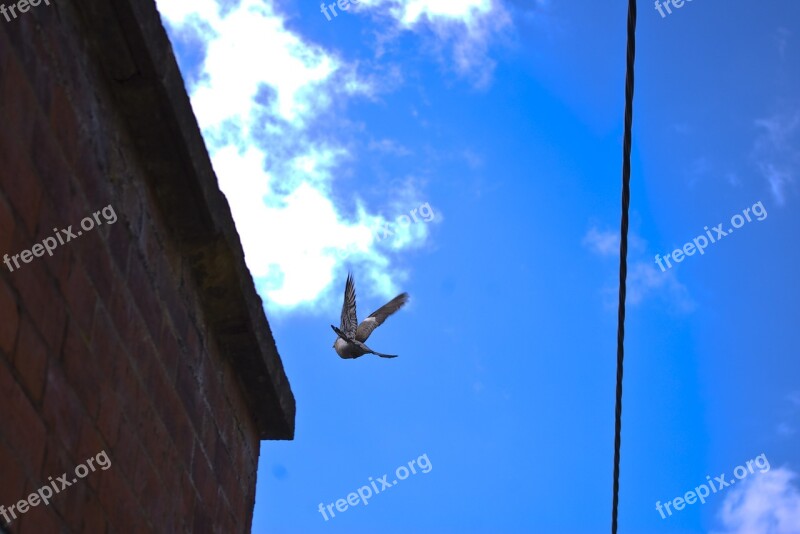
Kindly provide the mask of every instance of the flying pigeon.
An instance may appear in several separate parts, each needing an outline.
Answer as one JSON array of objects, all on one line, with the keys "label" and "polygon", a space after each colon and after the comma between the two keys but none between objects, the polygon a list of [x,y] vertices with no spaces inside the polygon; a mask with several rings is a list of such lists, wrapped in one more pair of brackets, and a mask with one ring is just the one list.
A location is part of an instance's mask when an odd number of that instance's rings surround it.
[{"label": "flying pigeon", "polygon": [[364,344],[373,331],[379,326],[391,315],[401,308],[408,301],[408,293],[403,293],[397,296],[373,313],[358,325],[357,321],[355,289],[352,274],[348,273],[344,295],[344,300],[342,308],[340,328],[331,325],[331,327],[338,336],[334,343],[333,347],[338,355],[344,359],[354,359],[366,354],[373,354],[385,358],[394,358],[398,355],[391,355],[375,352]]}]

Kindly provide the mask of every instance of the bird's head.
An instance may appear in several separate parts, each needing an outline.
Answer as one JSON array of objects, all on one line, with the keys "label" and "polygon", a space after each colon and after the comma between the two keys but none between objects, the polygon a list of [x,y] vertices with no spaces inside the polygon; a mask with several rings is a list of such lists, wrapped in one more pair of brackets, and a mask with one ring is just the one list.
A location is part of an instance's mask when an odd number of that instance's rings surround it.
[{"label": "bird's head", "polygon": [[337,347],[336,346],[336,342],[340,339],[340,332],[334,325],[330,325],[333,331],[337,334],[337,338],[334,341],[333,348]]}]

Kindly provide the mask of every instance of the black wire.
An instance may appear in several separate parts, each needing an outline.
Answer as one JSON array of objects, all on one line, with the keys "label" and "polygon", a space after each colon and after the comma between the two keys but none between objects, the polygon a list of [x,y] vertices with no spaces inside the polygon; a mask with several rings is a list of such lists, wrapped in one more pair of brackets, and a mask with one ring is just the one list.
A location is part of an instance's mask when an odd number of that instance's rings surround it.
[{"label": "black wire", "polygon": [[612,516],[612,534],[616,534],[617,530],[621,436],[622,396],[624,349],[625,304],[626,298],[627,261],[630,190],[630,162],[634,81],[635,35],[637,13],[636,0],[629,0],[627,31],[627,52],[623,154],[622,183],[622,207],[620,233],[620,259],[618,325],[615,424],[613,491]]}]

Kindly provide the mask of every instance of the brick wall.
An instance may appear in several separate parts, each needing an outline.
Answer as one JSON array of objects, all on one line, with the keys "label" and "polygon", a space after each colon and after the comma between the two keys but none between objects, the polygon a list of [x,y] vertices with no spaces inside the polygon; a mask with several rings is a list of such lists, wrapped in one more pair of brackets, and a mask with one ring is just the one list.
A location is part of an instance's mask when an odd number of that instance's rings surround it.
[{"label": "brick wall", "polygon": [[52,252],[13,269],[0,265],[0,505],[10,506],[104,449],[112,462],[109,470],[96,470],[54,497],[51,505],[33,507],[6,528],[10,532],[249,532],[252,516],[260,439],[293,437],[294,402],[242,254],[224,198],[219,193],[171,53],[152,2],[53,0],[48,8],[43,3],[8,23],[0,16],[0,255],[15,255],[56,234],[53,228],[81,231],[81,220],[110,205],[118,218],[77,236]]}]

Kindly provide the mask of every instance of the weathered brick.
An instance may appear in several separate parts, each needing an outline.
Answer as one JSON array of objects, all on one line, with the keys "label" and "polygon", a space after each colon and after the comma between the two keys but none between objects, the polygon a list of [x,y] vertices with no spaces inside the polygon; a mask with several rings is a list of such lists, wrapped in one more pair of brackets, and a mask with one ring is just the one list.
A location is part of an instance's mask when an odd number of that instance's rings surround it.
[{"label": "weathered brick", "polygon": [[90,533],[96,533],[103,534],[107,532],[107,520],[105,512],[95,494],[92,498],[87,500],[80,508],[83,520],[82,525],[81,532]]},{"label": "weathered brick", "polygon": [[217,429],[210,412],[205,406],[202,409],[203,416],[202,437],[200,444],[206,456],[212,461],[212,465],[215,465],[212,460],[216,459],[217,446],[219,442],[219,438]]},{"label": "weathered brick", "polygon": [[[100,137],[95,136],[91,137],[82,137],[76,148],[76,156],[74,161],[75,175],[87,200],[90,207],[96,210],[108,205],[112,199],[110,189],[111,182],[109,177],[108,154],[100,147],[104,140]],[[87,211],[79,217],[81,218],[91,214]]]},{"label": "weathered brick", "polygon": [[15,44],[16,52],[27,78],[35,89],[41,88],[42,97],[41,101],[47,103],[48,97],[46,90],[51,83],[45,66],[42,61],[42,57],[47,53],[43,45],[43,37],[38,25],[37,10],[23,15],[18,13],[18,17],[8,24],[3,20],[4,25],[11,31],[9,33],[19,39]]},{"label": "weathered brick", "polygon": [[3,402],[0,402],[0,419],[3,423],[5,435],[5,440],[16,452],[18,457],[31,472],[38,472],[42,462],[46,431],[41,417],[15,379],[9,368],[0,361],[0,389],[3,393]]},{"label": "weathered brick", "polygon": [[126,278],[128,273],[127,268],[127,263],[131,248],[131,242],[130,235],[126,226],[126,222],[122,218],[122,214],[115,205],[114,210],[118,218],[115,223],[106,225],[103,227],[106,231],[106,235],[105,239],[111,252],[112,257],[118,270],[123,278]]},{"label": "weathered brick", "polygon": [[191,422],[186,414],[181,401],[172,387],[166,383],[162,375],[157,375],[151,393],[154,405],[168,433],[172,439],[179,455],[187,462],[191,461],[195,437],[193,432]]},{"label": "weathered brick", "polygon": [[16,340],[19,323],[19,311],[16,299],[11,290],[0,275],[0,317],[3,317],[0,321],[0,348],[10,359],[13,354]]},{"label": "weathered brick", "polygon": [[115,469],[115,465],[102,476],[99,498],[108,519],[110,532],[146,532],[142,530],[135,530],[143,528],[141,518],[142,512],[136,498],[127,485],[124,478]]},{"label": "weathered brick", "polygon": [[202,434],[203,418],[201,391],[191,369],[184,359],[178,359],[178,372],[176,378],[176,390],[184,404],[186,412],[191,420],[195,430],[198,435]]},{"label": "weathered brick", "polygon": [[82,134],[71,99],[69,98],[65,87],[56,84],[52,91],[52,101],[53,105],[50,111],[49,123],[60,147],[60,151],[65,157],[67,162],[72,165],[77,157],[77,149],[78,141],[82,136]]},{"label": "weathered brick", "polygon": [[55,248],[51,250],[52,256],[45,250],[42,257],[34,260],[41,263],[52,275],[62,289],[68,278],[73,260],[74,248],[68,245],[63,247],[58,239],[57,232],[53,230],[60,227],[61,221],[53,206],[55,205],[52,199],[44,197],[36,234],[29,242],[44,245],[45,240],[51,248],[55,244]]},{"label": "weathered brick", "polygon": [[[13,169],[14,176],[9,173],[0,174],[0,184],[11,204],[22,219],[29,235],[35,235],[37,227],[43,192],[41,182],[26,157],[20,156],[17,160],[17,165]],[[35,243],[31,242],[27,249],[31,249]]]},{"label": "weathered brick", "polygon": [[[10,206],[0,187],[0,254],[4,255],[8,254],[10,255],[15,253],[11,248],[16,222]],[[6,264],[1,264],[0,270],[6,272],[12,272]]]},{"label": "weathered brick", "polygon": [[66,321],[66,314],[61,298],[53,285],[53,282],[41,262],[41,258],[36,258],[31,263],[16,271],[10,279],[18,293],[20,305],[24,308],[37,328],[49,349],[56,353],[60,352]]},{"label": "weathered brick", "polygon": [[45,506],[41,503],[36,507],[28,510],[20,519],[19,524],[14,532],[19,532],[19,534],[35,534],[63,532],[66,525],[50,506]]},{"label": "weathered brick", "polygon": [[41,61],[42,57],[47,55],[48,51],[46,50],[48,39],[41,31],[35,31],[31,48],[35,50],[35,53],[31,54],[29,62],[25,67],[34,90],[39,107],[43,114],[49,113],[52,103],[52,90],[55,85],[54,80],[55,76],[46,62]]},{"label": "weathered brick", "polygon": [[59,510],[65,522],[72,532],[79,532],[83,523],[83,508],[85,503],[92,498],[91,492],[88,483],[88,478],[97,474],[89,472],[84,478],[79,478],[75,471],[76,466],[83,464],[85,458],[78,458],[75,464],[65,471],[68,480],[71,484],[69,487],[65,488],[56,496],[59,506]]},{"label": "weathered brick", "polygon": [[82,403],[90,418],[95,419],[101,402],[100,393],[100,385],[103,381],[104,376],[101,368],[97,365],[97,361],[102,357],[89,350],[84,337],[73,322],[69,322],[63,348],[63,371],[69,383]]},{"label": "weathered brick", "polygon": [[27,392],[29,397],[34,404],[39,404],[42,395],[47,366],[47,349],[29,320],[25,319],[20,324],[19,338],[14,357],[14,365]]},{"label": "weathered brick", "polygon": [[118,439],[120,423],[122,419],[122,410],[118,400],[116,391],[111,385],[105,383],[101,385],[101,400],[99,413],[96,420],[97,428],[109,446],[114,447]]},{"label": "weathered brick", "polygon": [[97,373],[97,386],[103,381],[109,380],[114,377],[117,365],[127,365],[129,361],[124,351],[120,346],[112,323],[105,310],[96,315],[90,340],[91,362]]},{"label": "weathered brick", "polygon": [[72,267],[67,283],[62,288],[62,293],[70,310],[70,315],[72,319],[77,325],[82,333],[88,338],[92,330],[98,298],[97,294],[84,268],[80,263],[76,262]]},{"label": "weathered brick", "polygon": [[155,523],[160,525],[160,530],[167,532],[174,532],[174,512],[178,504],[177,487],[168,485],[165,476],[167,470],[157,470],[143,454],[141,465],[137,468],[137,472],[140,476],[137,482],[141,489],[134,488],[138,495],[153,495],[160,494],[161,498],[157,499],[146,499],[142,505],[150,519]]},{"label": "weathered brick", "polygon": [[125,423],[120,428],[120,436],[118,442],[110,453],[113,457],[115,464],[114,470],[115,476],[119,476],[123,477],[127,480],[135,494],[137,493],[134,484],[137,474],[137,464],[142,453],[140,445],[136,434],[136,430],[132,427],[134,423],[125,418]]},{"label": "weathered brick", "polygon": [[160,283],[167,280],[160,280],[156,275],[158,271],[157,266],[159,259],[163,258],[165,251],[164,247],[158,235],[154,226],[150,221],[146,219],[139,236],[139,248],[144,254],[144,258],[147,271],[157,280],[157,286],[163,285]]},{"label": "weathered brick", "polygon": [[199,493],[201,499],[207,506],[211,507],[216,500],[219,487],[206,457],[201,450],[196,450],[193,461],[192,470],[192,480]]},{"label": "weathered brick", "polygon": [[[216,472],[222,491],[226,496],[233,512],[240,518],[245,512],[246,505],[240,477],[237,475],[239,466],[234,469],[222,469],[218,468]],[[214,465],[219,466],[226,465],[230,460],[230,455],[224,445],[220,444],[217,449]]]},{"label": "weathered brick", "polygon": [[[221,442],[228,451],[230,451],[235,447],[234,438],[234,422],[228,413],[218,420],[215,420],[221,438]],[[234,463],[235,459],[231,452],[230,461]]]},{"label": "weathered brick", "polygon": [[71,211],[79,207],[81,212],[85,212],[86,201],[78,194],[73,177],[73,172],[59,147],[46,118],[37,116],[33,126],[33,139],[31,149],[31,156],[33,168],[44,187],[49,203],[52,220],[46,226],[46,230],[52,232],[53,228],[64,228],[70,224],[74,224]]},{"label": "weathered brick", "polygon": [[157,466],[168,465],[172,467],[165,474],[165,478],[170,478],[174,472],[180,469],[181,458],[176,453],[169,435],[161,420],[157,416],[152,408],[148,413],[149,417],[146,421],[139,421],[140,435],[150,458]]},{"label": "weathered brick", "polygon": [[177,532],[181,529],[179,526],[181,518],[179,510],[181,502],[181,473],[183,473],[183,466],[178,463],[174,463],[172,469],[163,469],[159,471],[162,485],[160,491],[175,496],[172,500],[160,499],[156,500],[153,504],[153,516],[159,519],[157,520],[164,523],[164,531]]},{"label": "weathered brick", "polygon": [[236,527],[236,522],[224,499],[220,498],[217,502],[215,507],[214,522],[213,520],[215,531],[220,532],[237,532],[242,529]]},{"label": "weathered brick", "polygon": [[215,532],[212,523],[213,519],[212,514],[213,510],[209,510],[208,506],[199,500],[195,502],[195,507],[193,516],[193,532],[203,534],[211,534]]},{"label": "weathered brick", "polygon": [[222,419],[226,417],[226,401],[220,381],[219,368],[213,365],[205,365],[201,371],[204,396],[211,411],[211,416],[218,427]]},{"label": "weathered brick", "polygon": [[201,341],[201,336],[193,322],[190,320],[187,326],[185,338],[186,352],[188,354],[196,355],[200,356],[204,354],[205,350]]},{"label": "weathered brick", "polygon": [[[158,481],[158,477],[151,463],[148,455],[144,448],[140,448],[136,458],[132,477],[130,478],[132,491],[137,495],[142,495],[147,494],[147,490],[152,491],[164,486]],[[148,513],[152,512],[152,503],[148,503],[143,506]]]},{"label": "weathered brick", "polygon": [[171,381],[175,379],[177,372],[178,361],[185,359],[182,351],[173,332],[169,322],[165,316],[162,322],[160,334],[158,338],[159,358],[166,371],[167,375]]},{"label": "weathered brick", "polygon": [[23,469],[12,448],[5,441],[6,425],[0,425],[0,473],[2,473],[2,482],[0,485],[0,504],[6,504],[16,502],[20,499],[25,490],[27,477]]},{"label": "weathered brick", "polygon": [[125,219],[133,239],[139,234],[144,223],[144,201],[141,184],[134,181],[123,181],[119,196],[121,203],[118,200],[114,208],[125,214]]},{"label": "weathered brick", "polygon": [[[145,395],[151,398],[157,383],[166,381],[169,382],[158,355],[149,338],[145,338],[137,339],[131,346],[131,354],[134,354],[136,359],[137,371],[141,377],[145,391]],[[147,405],[141,404],[141,408]]]},{"label": "weathered brick", "polygon": [[17,157],[21,156],[26,148],[31,146],[32,128],[38,109],[35,96],[30,85],[28,78],[19,62],[12,54],[5,65],[3,78],[0,78],[0,114],[3,118],[3,128],[0,128],[0,154],[3,147],[14,148]]},{"label": "weathered brick", "polygon": [[59,365],[50,365],[48,369],[46,386],[42,408],[42,416],[48,428],[48,432],[56,435],[67,450],[72,451],[77,447],[80,434],[80,425],[85,415],[82,405],[68,381],[63,371]]},{"label": "weathered brick", "polygon": [[54,433],[48,433],[45,440],[45,454],[44,463],[37,480],[35,480],[36,487],[40,487],[51,482],[50,476],[54,482],[57,477],[73,469],[75,465],[76,459],[72,457],[71,452],[66,449],[58,436]]},{"label": "weathered brick", "polygon": [[113,467],[114,463],[114,459],[109,455],[106,445],[94,425],[92,421],[84,420],[82,425],[78,448],[75,452],[79,462],[84,463],[91,458],[94,469],[87,465],[90,470],[89,475],[83,480],[96,492],[99,488],[99,476],[94,476],[112,468],[104,469],[97,464],[96,456],[105,450]]},{"label": "weathered brick", "polygon": [[129,414],[136,413],[141,401],[142,387],[130,360],[126,355],[118,355],[114,363],[114,370],[110,382],[117,392],[123,413]]},{"label": "weathered brick", "polygon": [[[94,230],[88,231],[80,230],[82,233],[75,245],[88,276],[98,295],[107,306],[110,302],[113,285],[116,275],[109,257],[105,252],[104,241]],[[87,215],[91,216],[88,211]]]},{"label": "weathered brick", "polygon": [[148,276],[140,259],[132,256],[129,261],[128,286],[132,294],[141,315],[153,339],[158,339],[160,330],[163,313],[154,295],[154,288]]},{"label": "weathered brick", "polygon": [[192,526],[193,524],[193,514],[195,503],[199,502],[199,498],[188,474],[181,468],[179,483],[179,504],[176,509],[179,513],[179,517],[183,519],[185,532],[193,532]]},{"label": "weathered brick", "polygon": [[6,63],[12,58],[13,54],[11,47],[5,32],[0,32],[0,79],[2,79],[6,71]]},{"label": "weathered brick", "polygon": [[[177,281],[172,284],[162,285],[161,296],[162,300],[171,320],[177,339],[182,347],[187,347],[190,330],[194,330],[189,318],[185,305],[177,288]],[[190,352],[194,358],[201,353],[198,352]]]}]

